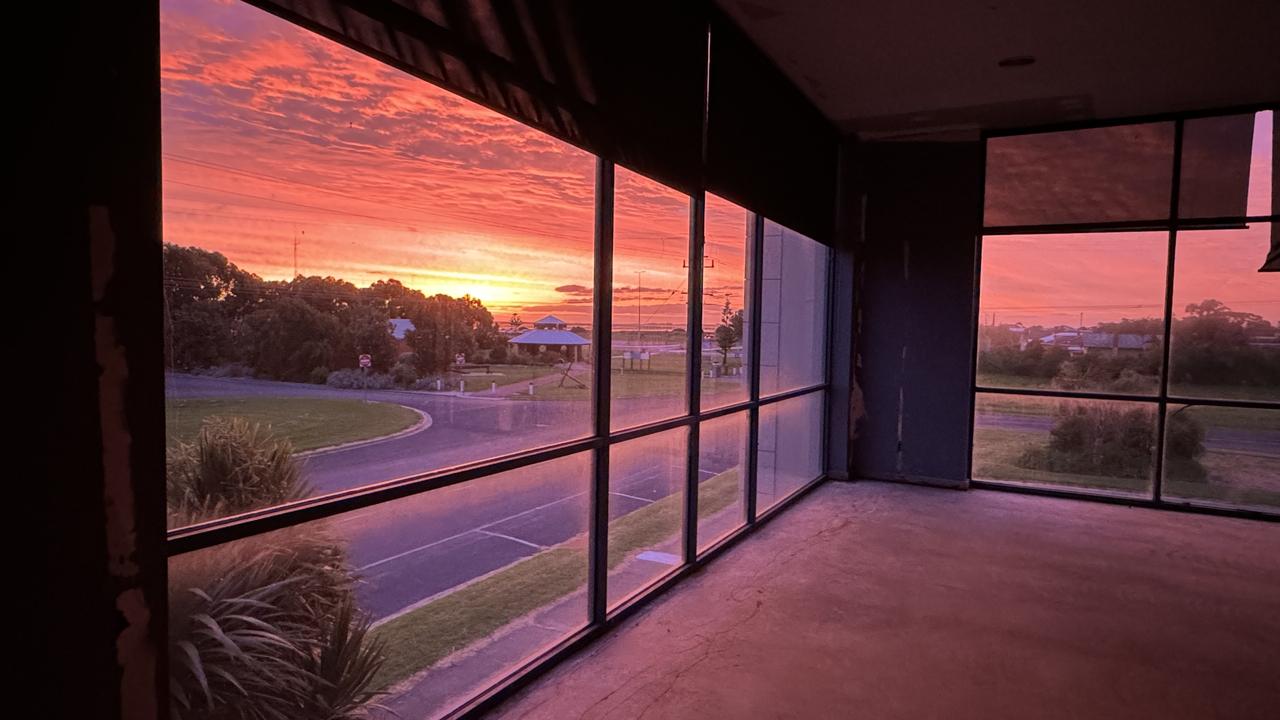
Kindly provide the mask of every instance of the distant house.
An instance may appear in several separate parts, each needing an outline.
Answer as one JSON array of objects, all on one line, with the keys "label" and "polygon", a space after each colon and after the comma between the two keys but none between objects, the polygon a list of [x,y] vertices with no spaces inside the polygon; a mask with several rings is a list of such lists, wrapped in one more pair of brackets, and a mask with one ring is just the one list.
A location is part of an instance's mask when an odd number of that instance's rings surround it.
[{"label": "distant house", "polygon": [[1073,354],[1087,354],[1091,352],[1110,351],[1116,354],[1122,352],[1139,352],[1155,347],[1161,338],[1157,335],[1126,333],[1091,332],[1085,331],[1061,331],[1039,338],[1040,343],[1045,346],[1063,347]]},{"label": "distant house", "polygon": [[568,355],[571,347],[574,361],[581,360],[581,348],[590,344],[588,340],[566,329],[568,324],[553,315],[548,315],[533,323],[534,329],[526,331],[508,341],[517,348],[531,354],[544,350],[555,350]]}]

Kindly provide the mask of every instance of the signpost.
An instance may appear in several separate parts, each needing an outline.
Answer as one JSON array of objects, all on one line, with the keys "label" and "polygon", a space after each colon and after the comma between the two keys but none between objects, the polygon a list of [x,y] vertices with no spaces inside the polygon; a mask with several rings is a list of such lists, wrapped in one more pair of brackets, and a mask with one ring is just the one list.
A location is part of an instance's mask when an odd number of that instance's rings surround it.
[{"label": "signpost", "polygon": [[360,368],[362,369],[363,379],[363,401],[368,403],[367,389],[368,391],[368,374],[372,364],[372,358],[370,354],[360,354],[358,358]]}]

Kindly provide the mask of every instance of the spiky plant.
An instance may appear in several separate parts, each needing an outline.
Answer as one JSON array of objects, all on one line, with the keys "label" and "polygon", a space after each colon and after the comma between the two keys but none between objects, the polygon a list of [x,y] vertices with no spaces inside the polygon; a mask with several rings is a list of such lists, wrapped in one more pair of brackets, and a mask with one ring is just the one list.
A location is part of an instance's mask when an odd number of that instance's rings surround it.
[{"label": "spiky plant", "polygon": [[[355,610],[353,573],[340,542],[312,523],[174,558],[170,565],[170,707],[174,720],[355,720],[366,717],[376,694],[366,689],[383,660],[383,645],[368,638],[369,618]],[[210,422],[193,445],[180,449],[179,457],[170,460],[170,470],[177,468],[179,489],[170,489],[171,513],[190,521],[268,505],[306,493],[288,446],[241,420]]]},{"label": "spiky plant", "polygon": [[169,451],[166,468],[168,503],[172,526],[276,505],[305,497],[311,492],[292,456],[293,448],[288,440],[276,437],[259,425],[238,417],[214,417],[207,419],[194,442],[180,443]]}]

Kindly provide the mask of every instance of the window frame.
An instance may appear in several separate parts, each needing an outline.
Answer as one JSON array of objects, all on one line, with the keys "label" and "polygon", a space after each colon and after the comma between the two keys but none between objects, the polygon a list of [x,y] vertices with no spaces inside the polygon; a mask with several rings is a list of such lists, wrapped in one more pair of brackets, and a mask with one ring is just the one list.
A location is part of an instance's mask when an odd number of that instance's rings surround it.
[{"label": "window frame", "polygon": [[[591,452],[593,465],[588,523],[588,622],[584,627],[518,667],[504,668],[501,679],[445,716],[466,718],[483,712],[564,657],[607,630],[775,516],[828,477],[830,384],[833,352],[833,252],[826,245],[826,308],[822,322],[824,353],[822,382],[761,397],[759,372],[760,332],[753,330],[746,353],[750,371],[748,400],[703,411],[701,407],[701,364],[705,211],[706,191],[690,196],[686,374],[687,412],[671,418],[617,430],[610,429],[612,311],[613,283],[614,163],[596,155],[593,333],[592,433],[581,438],[437,470],[425,472],[169,530],[165,542],[165,557],[171,558],[279,530],[580,453]],[[687,428],[688,445],[682,526],[682,563],[609,607],[607,584],[607,544],[609,517],[609,450],[615,444],[682,427]],[[756,508],[758,431],[760,407],[808,394],[822,394],[820,473],[782,498],[762,514]],[[703,421],[745,412],[749,428],[744,493],[745,522],[699,552],[697,540],[697,500],[700,426]],[[753,328],[760,327],[764,217],[745,209],[748,219],[748,262],[744,284],[752,301],[749,311]]]},{"label": "window frame", "polygon": [[[972,487],[1083,499],[1173,510],[1271,520],[1280,520],[1280,508],[1274,511],[1240,507],[1185,498],[1167,499],[1163,492],[1166,428],[1170,405],[1186,407],[1201,406],[1280,411],[1280,401],[1194,398],[1169,393],[1169,380],[1178,236],[1180,232],[1220,228],[1231,224],[1280,222],[1280,208],[1272,206],[1270,214],[1195,218],[1179,218],[1184,127],[1187,120],[1273,111],[1273,134],[1275,117],[1280,116],[1280,104],[1263,104],[1250,106],[1099,121],[1086,121],[982,132],[985,200],[986,144],[994,138],[1163,122],[1175,122],[1168,214],[1161,218],[1113,222],[987,226],[983,224],[976,238],[972,312],[972,330],[970,374],[970,420],[966,478]],[[1159,387],[1154,393],[1140,394],[981,386],[978,380],[979,337],[983,244],[987,236],[1105,233],[1126,231],[1158,231],[1167,233],[1167,243],[1163,305],[1163,335]],[[1144,498],[1121,497],[1098,491],[975,478],[973,472],[978,394],[1071,399],[1139,402],[1156,407],[1156,434],[1150,497]]]}]

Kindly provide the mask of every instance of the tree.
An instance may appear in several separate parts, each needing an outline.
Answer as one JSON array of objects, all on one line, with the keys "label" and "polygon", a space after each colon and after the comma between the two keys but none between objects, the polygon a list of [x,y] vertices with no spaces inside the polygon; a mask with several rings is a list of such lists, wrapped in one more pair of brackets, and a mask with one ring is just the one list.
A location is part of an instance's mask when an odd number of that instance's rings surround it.
[{"label": "tree", "polygon": [[513,313],[507,323],[510,329],[517,332],[523,329],[524,323],[520,317],[519,314]]},{"label": "tree", "polygon": [[727,297],[722,310],[721,320],[714,333],[716,344],[721,349],[723,363],[727,365],[728,359],[728,353],[734,345],[742,339],[743,329],[743,314],[741,309],[734,311]]},{"label": "tree", "polygon": [[261,295],[263,284],[261,278],[240,269],[220,254],[197,248],[166,244],[163,248],[165,316],[165,361],[167,367],[182,370],[214,366],[239,359],[234,340],[236,327],[243,315],[251,309]]},{"label": "tree", "polygon": [[388,371],[395,362],[397,349],[391,331],[391,324],[384,308],[364,302],[342,308],[336,315],[339,325],[339,330],[334,351],[333,364],[327,367],[335,368],[358,367],[358,359],[361,354],[370,354],[373,369],[382,372]]},{"label": "tree", "polygon": [[415,327],[406,334],[406,342],[414,352],[418,371],[424,375],[440,372],[451,366],[457,353],[470,354],[479,349],[491,349],[504,343],[490,314],[479,300],[466,296],[457,299],[441,293],[427,299],[409,315]]},{"label": "tree", "polygon": [[275,379],[306,382],[315,367],[332,367],[333,351],[341,327],[336,316],[319,311],[303,300],[292,297],[281,297],[270,302],[245,318],[244,351],[246,360],[259,374]]}]

